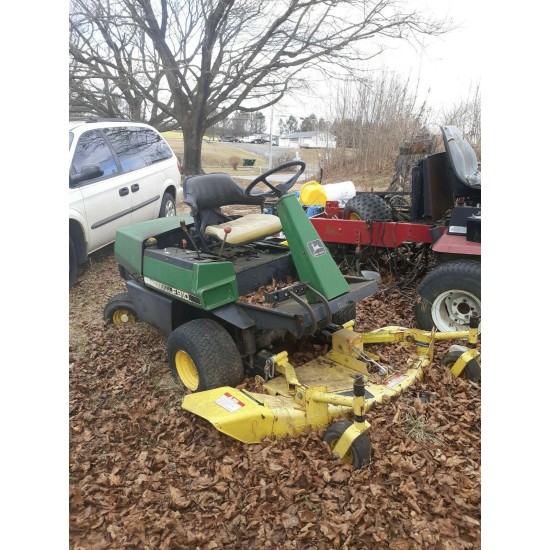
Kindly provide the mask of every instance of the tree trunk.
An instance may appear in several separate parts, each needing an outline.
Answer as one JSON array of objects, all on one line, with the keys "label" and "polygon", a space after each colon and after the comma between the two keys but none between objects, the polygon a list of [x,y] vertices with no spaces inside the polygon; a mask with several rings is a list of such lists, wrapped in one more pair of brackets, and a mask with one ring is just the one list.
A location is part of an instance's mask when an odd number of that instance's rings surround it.
[{"label": "tree trunk", "polygon": [[202,144],[204,133],[202,129],[195,128],[191,125],[183,125],[184,143],[183,168],[183,172],[185,176],[203,174],[201,162]]}]

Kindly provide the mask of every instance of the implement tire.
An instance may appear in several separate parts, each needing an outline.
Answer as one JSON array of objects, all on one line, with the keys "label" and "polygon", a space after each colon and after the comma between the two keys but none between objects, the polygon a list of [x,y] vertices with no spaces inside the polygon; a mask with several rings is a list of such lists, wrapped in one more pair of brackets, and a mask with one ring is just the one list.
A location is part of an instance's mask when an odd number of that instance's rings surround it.
[{"label": "implement tire", "polygon": [[[470,317],[474,314],[481,317],[481,262],[473,260],[456,260],[436,266],[423,280],[418,287],[414,312],[417,324],[422,330],[432,330],[433,327],[442,332],[468,330]],[[478,331],[481,333],[481,324]]]},{"label": "implement tire", "polygon": [[366,193],[361,193],[351,198],[345,205],[343,212],[343,218],[351,220],[378,221],[392,221],[392,213],[390,205],[384,199],[377,195]]}]

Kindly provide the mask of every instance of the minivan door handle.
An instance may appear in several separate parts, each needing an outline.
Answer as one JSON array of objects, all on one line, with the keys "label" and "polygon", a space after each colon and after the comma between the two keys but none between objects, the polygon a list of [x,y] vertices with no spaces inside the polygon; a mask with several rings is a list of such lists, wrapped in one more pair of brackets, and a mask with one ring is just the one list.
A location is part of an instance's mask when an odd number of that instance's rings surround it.
[{"label": "minivan door handle", "polygon": [[121,196],[125,196],[129,194],[129,191],[127,187],[126,187],[119,189],[119,195]]},{"label": "minivan door handle", "polygon": [[139,184],[136,183],[131,185],[131,191],[134,192],[138,191],[139,189]]}]

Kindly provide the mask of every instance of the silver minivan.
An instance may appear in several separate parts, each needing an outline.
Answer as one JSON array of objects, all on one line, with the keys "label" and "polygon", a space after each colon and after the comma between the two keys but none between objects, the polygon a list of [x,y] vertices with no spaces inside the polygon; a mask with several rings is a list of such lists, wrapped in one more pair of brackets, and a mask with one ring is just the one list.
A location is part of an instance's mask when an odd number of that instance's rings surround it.
[{"label": "silver minivan", "polygon": [[176,204],[178,196],[182,193],[181,180],[181,164],[166,141],[157,130],[147,124],[120,120],[69,120],[69,287],[77,281],[78,266],[86,261],[89,254],[113,242],[117,229],[132,224],[161,217],[176,215]]}]

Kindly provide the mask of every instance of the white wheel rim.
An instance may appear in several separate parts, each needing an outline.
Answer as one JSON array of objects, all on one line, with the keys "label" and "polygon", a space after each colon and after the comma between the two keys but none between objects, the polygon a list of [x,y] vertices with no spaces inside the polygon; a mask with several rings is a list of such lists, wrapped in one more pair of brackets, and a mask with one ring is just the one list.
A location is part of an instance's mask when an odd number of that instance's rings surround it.
[{"label": "white wheel rim", "polygon": [[[468,330],[470,320],[472,315],[481,316],[481,300],[474,295],[466,291],[453,289],[442,293],[435,299],[431,309],[431,313],[434,325],[438,330],[443,332]],[[478,330],[481,334],[481,323]]]},{"label": "white wheel rim", "polygon": [[174,216],[176,215],[174,202],[172,200],[168,200],[166,204],[165,209],[165,217],[169,217]]}]

